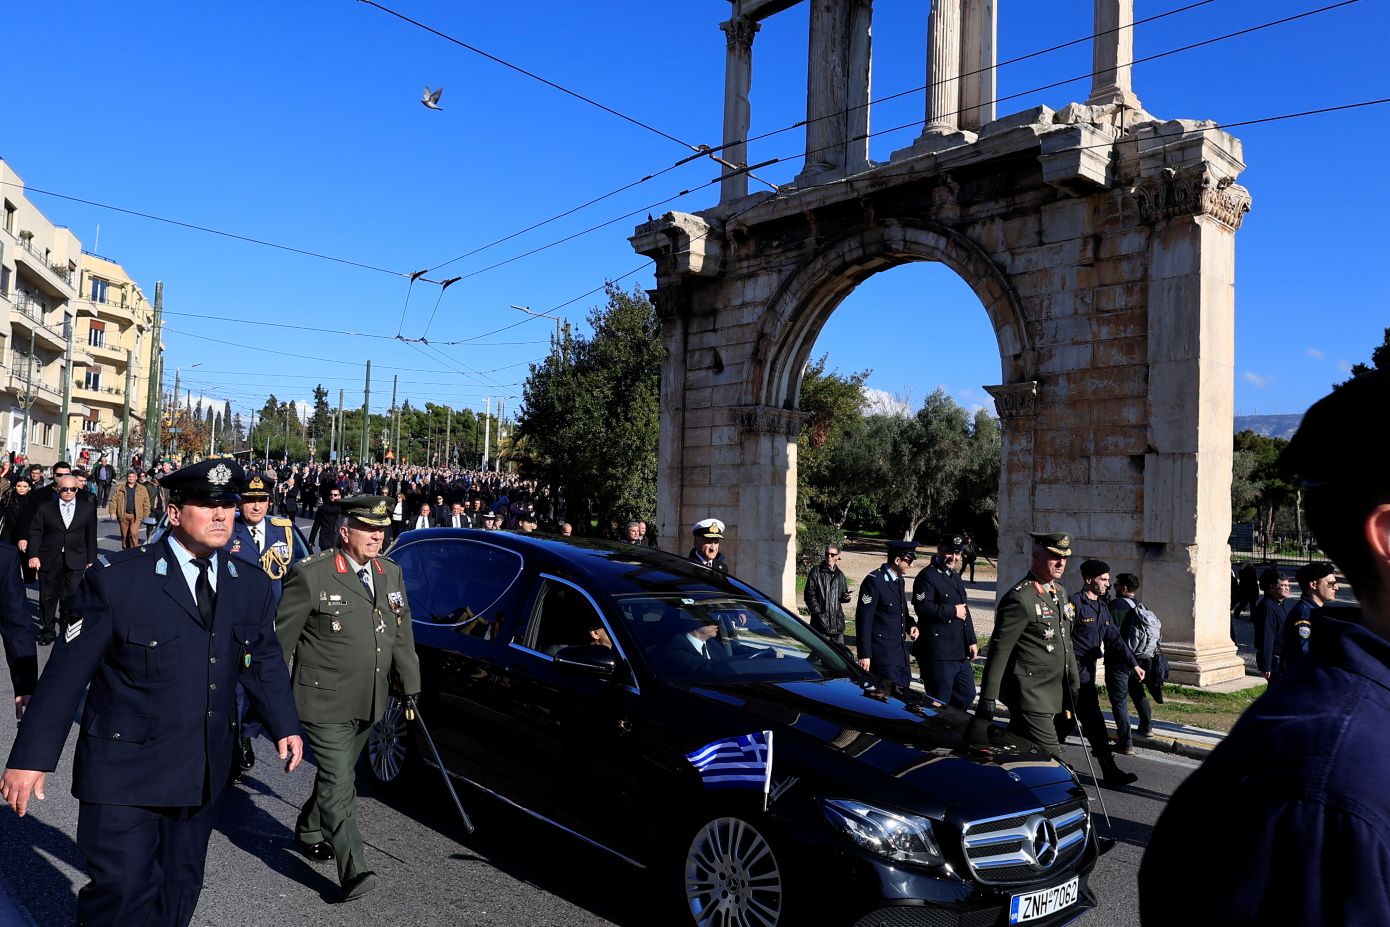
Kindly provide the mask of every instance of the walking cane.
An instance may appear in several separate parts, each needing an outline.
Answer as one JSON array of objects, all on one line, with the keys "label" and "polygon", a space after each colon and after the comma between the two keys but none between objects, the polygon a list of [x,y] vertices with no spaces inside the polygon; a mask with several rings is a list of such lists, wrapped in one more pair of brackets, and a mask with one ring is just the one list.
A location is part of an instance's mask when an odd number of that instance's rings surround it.
[{"label": "walking cane", "polygon": [[[1065,700],[1070,706],[1071,720],[1081,735],[1081,742],[1088,769],[1093,781],[1106,825],[1107,835],[1103,837],[1097,836],[1098,854],[1102,855],[1114,847],[1113,827],[1103,795],[1103,789],[1097,776],[1091,754],[1091,748],[1080,725],[1079,713],[1072,695],[1072,689],[1063,678]],[[1071,650],[1072,659],[1075,664],[1074,642],[1069,632],[1065,637],[1067,647]]]},{"label": "walking cane", "polygon": [[475,829],[469,816],[464,809],[434,741],[418,708],[416,696],[409,696],[406,700],[406,714],[407,720],[415,720],[424,736],[436,763],[442,775],[447,788],[462,820],[466,834],[472,835]]}]

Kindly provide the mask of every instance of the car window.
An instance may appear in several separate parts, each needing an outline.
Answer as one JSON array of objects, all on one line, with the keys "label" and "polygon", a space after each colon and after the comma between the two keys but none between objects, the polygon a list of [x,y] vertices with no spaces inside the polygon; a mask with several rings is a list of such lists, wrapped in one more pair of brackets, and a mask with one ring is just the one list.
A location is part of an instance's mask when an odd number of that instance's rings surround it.
[{"label": "car window", "polygon": [[419,564],[419,550],[424,545],[415,544],[391,549],[388,557],[401,568],[406,589],[407,600],[411,609],[412,618],[418,620],[429,620],[433,612],[432,596],[426,576]]},{"label": "car window", "polygon": [[533,650],[552,656],[565,647],[596,643],[591,629],[601,627],[602,623],[596,611],[586,597],[576,588],[566,583],[551,579],[544,579],[529,620],[524,628],[520,629],[514,640]]},{"label": "car window", "polygon": [[519,554],[490,544],[460,539],[441,539],[414,543],[400,549],[398,553],[414,558],[410,570],[401,564],[408,577],[413,573],[421,587],[427,589],[428,610],[422,610],[415,602],[413,588],[407,587],[411,597],[412,613],[417,619],[442,624],[477,622],[481,636],[491,637],[491,625],[502,618],[495,607],[522,572],[523,562]]},{"label": "car window", "polygon": [[721,595],[637,595],[620,597],[618,606],[628,632],[657,674],[686,684],[735,678],[753,681],[824,678],[853,675],[847,655],[776,604],[752,598]]}]

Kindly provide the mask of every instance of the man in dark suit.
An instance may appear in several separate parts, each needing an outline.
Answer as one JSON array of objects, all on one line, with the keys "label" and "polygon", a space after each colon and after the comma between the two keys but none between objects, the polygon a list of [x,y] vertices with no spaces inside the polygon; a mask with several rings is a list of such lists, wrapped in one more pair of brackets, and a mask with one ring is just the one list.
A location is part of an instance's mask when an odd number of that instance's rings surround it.
[{"label": "man in dark suit", "polygon": [[206,851],[219,797],[228,780],[235,735],[234,686],[242,682],[292,771],[303,750],[286,665],[274,633],[274,597],[266,574],[221,553],[230,538],[240,469],[234,460],[211,459],[165,477],[171,531],[160,543],[101,556],[72,599],[68,628],[44,670],[0,780],[0,796],[22,816],[32,796],[44,799],[44,775],[56,767],[79,703],[86,693],[73,769],[73,795],[80,800],[76,840],[92,880],[79,891],[76,921],[86,927],[187,927],[203,884]]},{"label": "man in dark suit", "polygon": [[317,543],[320,550],[331,548],[336,542],[336,534],[340,511],[341,490],[334,486],[329,489],[326,497],[316,513],[308,540],[309,547],[313,549]]},{"label": "man in dark suit", "polygon": [[89,494],[79,494],[77,478],[68,473],[58,478],[56,499],[40,502],[36,505],[29,529],[27,550],[30,568],[39,571],[41,618],[42,629],[39,644],[50,645],[56,638],[56,626],[60,605],[64,612],[86,569],[95,560],[97,553],[97,516],[96,507]]},{"label": "man in dark suit", "polygon": [[28,613],[26,592],[19,569],[20,553],[15,546],[5,541],[0,541],[0,631],[11,679],[15,704],[16,718],[21,718],[36,684],[38,673],[35,627]]},{"label": "man in dark suit", "polygon": [[667,669],[681,675],[693,675],[717,671],[714,664],[726,662],[730,657],[730,649],[719,636],[720,626],[712,617],[704,616],[699,624],[693,624],[687,631],[674,635],[662,648],[662,662]]}]

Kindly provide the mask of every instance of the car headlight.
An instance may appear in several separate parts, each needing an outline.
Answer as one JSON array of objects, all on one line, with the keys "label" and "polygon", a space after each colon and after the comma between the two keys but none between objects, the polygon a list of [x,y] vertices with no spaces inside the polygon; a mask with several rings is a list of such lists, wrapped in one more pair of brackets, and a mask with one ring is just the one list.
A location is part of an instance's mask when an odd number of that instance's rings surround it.
[{"label": "car headlight", "polygon": [[858,801],[842,799],[825,799],[823,805],[827,819],[851,838],[858,846],[891,860],[911,862],[922,865],[941,865],[944,860],[932,833],[931,821],[927,818],[887,810]]}]

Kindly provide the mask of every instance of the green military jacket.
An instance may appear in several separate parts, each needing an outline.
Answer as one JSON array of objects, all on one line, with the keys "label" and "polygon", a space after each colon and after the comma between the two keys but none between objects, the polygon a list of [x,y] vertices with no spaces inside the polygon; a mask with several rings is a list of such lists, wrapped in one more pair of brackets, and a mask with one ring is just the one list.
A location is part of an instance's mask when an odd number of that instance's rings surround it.
[{"label": "green military jacket", "polygon": [[286,576],[276,619],[276,631],[287,660],[293,659],[292,677],[296,705],[301,721],[313,723],[378,720],[385,710],[391,672],[398,673],[404,695],[418,694],[421,688],[419,661],[414,647],[411,614],[399,565],[381,556],[370,562],[375,595],[370,595],[341,550],[331,549],[301,560]]},{"label": "green military jacket", "polygon": [[1064,704],[1064,691],[1076,693],[1079,678],[1072,639],[1071,611],[1073,607],[1067,600],[1067,593],[1061,585],[1041,583],[1031,574],[1007,591],[1000,600],[981,687],[980,699],[1000,699],[1014,712],[1059,714],[1075,703]]}]

